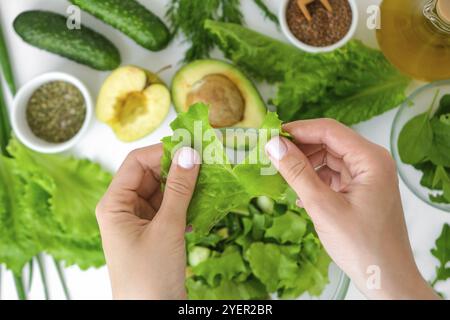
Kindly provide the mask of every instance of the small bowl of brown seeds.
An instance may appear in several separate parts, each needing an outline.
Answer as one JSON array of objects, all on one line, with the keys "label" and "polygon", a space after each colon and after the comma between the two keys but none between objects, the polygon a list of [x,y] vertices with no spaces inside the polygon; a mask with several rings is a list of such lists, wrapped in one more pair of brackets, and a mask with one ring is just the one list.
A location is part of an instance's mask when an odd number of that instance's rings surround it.
[{"label": "small bowl of brown seeds", "polygon": [[41,75],[28,82],[19,91],[14,100],[12,109],[11,120],[14,133],[19,140],[30,149],[43,153],[59,153],[69,149],[75,145],[86,131],[92,118],[93,109],[91,96],[85,85],[78,79],[68,74],[56,72]]},{"label": "small bowl of brown seeds", "polygon": [[282,0],[280,5],[279,18],[282,31],[291,43],[303,51],[311,53],[320,53],[333,51],[345,45],[355,34],[358,22],[358,9],[355,0]]}]

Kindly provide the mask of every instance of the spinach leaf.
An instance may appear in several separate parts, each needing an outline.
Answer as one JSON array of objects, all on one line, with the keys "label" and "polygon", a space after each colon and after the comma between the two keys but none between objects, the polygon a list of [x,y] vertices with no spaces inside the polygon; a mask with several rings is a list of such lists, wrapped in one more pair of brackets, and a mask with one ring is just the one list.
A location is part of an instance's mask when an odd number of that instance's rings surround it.
[{"label": "spinach leaf", "polygon": [[431,121],[431,126],[433,134],[432,146],[430,150],[429,158],[435,165],[439,165],[443,166],[450,167],[450,124],[447,124],[439,119],[433,118]]},{"label": "spinach leaf", "polygon": [[444,167],[440,166],[438,166],[436,170],[435,176],[433,182],[433,186],[435,189],[438,185],[442,186],[443,191],[443,195],[442,195],[444,199],[450,202],[450,177]]},{"label": "spinach leaf", "polygon": [[441,98],[439,106],[435,114],[434,115],[435,118],[439,118],[444,115],[450,114],[450,94],[446,94],[448,95],[445,95]]},{"label": "spinach leaf", "polygon": [[398,149],[401,160],[407,164],[417,164],[425,160],[428,156],[432,147],[433,135],[433,130],[429,120],[429,112],[418,115],[415,117],[406,124],[399,135],[398,144]]},{"label": "spinach leaf", "polygon": [[434,257],[435,257],[439,260],[440,264],[436,269],[436,276],[432,283],[433,287],[438,281],[444,281],[450,278],[450,267],[447,266],[450,261],[450,224],[445,224],[439,237],[436,241],[435,246],[431,251]]}]

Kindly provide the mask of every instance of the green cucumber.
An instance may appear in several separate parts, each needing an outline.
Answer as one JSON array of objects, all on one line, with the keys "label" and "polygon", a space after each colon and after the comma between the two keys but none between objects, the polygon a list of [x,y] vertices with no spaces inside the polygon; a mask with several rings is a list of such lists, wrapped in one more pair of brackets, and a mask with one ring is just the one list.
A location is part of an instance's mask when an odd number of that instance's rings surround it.
[{"label": "green cucumber", "polygon": [[119,50],[108,39],[94,31],[84,26],[79,29],[69,29],[67,26],[67,18],[62,15],[56,13],[45,11],[26,11],[17,16],[13,24],[16,33],[26,42],[41,49],[57,54],[77,62],[91,67],[98,70],[112,70],[118,67],[121,63]]},{"label": "green cucumber", "polygon": [[70,0],[70,2],[96,17],[106,23],[121,31],[143,47],[152,51],[159,51],[166,47],[171,38],[170,33],[167,27],[161,20],[161,19],[138,2],[134,0]]}]

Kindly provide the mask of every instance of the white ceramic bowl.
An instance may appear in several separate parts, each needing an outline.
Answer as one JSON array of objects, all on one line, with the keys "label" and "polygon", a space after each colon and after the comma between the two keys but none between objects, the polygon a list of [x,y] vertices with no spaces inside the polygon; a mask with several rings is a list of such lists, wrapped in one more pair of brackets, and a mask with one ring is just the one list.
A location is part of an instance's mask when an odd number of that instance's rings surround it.
[{"label": "white ceramic bowl", "polygon": [[[57,72],[43,74],[33,79],[21,87],[14,99],[13,106],[11,112],[11,119],[13,130],[17,138],[25,145],[29,148],[38,152],[45,153],[57,153],[65,151],[74,146],[80,139],[86,131],[92,119],[93,105],[92,98],[86,86],[78,79],[68,74]],[[51,143],[39,138],[33,134],[28,124],[26,117],[26,111],[29,100],[34,92],[40,87],[45,84],[54,81],[62,81],[67,82],[75,86],[82,94],[84,98],[86,109],[86,116],[83,124],[79,131],[74,137],[67,141],[62,143]]]},{"label": "white ceramic bowl", "polygon": [[350,28],[348,32],[341,40],[334,44],[329,46],[319,47],[309,45],[299,40],[291,31],[288,25],[287,20],[286,14],[288,3],[289,5],[290,0],[281,0],[281,3],[279,13],[279,19],[282,31],[291,43],[300,49],[306,52],[313,53],[319,53],[330,52],[335,50],[345,45],[354,35],[356,31],[358,23],[359,18],[359,14],[358,9],[356,4],[356,0],[348,0],[352,11],[352,22]]}]

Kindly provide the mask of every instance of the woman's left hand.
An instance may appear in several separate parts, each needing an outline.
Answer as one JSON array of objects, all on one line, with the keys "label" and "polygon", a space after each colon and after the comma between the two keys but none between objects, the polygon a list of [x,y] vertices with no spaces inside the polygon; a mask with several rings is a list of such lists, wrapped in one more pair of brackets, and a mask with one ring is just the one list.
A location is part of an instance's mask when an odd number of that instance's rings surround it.
[{"label": "woman's left hand", "polygon": [[162,152],[162,145],[156,145],[131,152],[122,165],[97,208],[96,213],[100,228],[104,250],[111,281],[114,299],[186,299],[185,274],[186,259],[185,246],[186,214],[195,187],[199,169],[200,158],[197,152],[190,148],[181,148],[175,155],[166,184],[165,193],[162,192],[159,175]]}]

